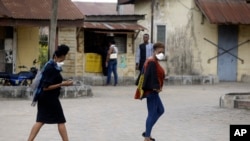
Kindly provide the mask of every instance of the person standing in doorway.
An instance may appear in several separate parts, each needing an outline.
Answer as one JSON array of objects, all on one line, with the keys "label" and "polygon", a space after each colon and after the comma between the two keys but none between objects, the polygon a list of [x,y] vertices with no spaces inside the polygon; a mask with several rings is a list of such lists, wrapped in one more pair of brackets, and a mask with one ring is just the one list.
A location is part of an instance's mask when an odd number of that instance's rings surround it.
[{"label": "person standing in doorway", "polygon": [[143,97],[141,98],[146,98],[147,102],[147,106],[148,114],[146,121],[146,128],[145,132],[142,133],[142,136],[145,138],[144,141],[154,141],[155,139],[151,137],[151,132],[153,127],[157,121],[164,112],[164,107],[160,98],[159,94],[162,90],[165,74],[166,73],[162,67],[160,66],[159,61],[164,59],[165,57],[164,52],[165,54],[165,48],[164,44],[160,43],[155,43],[153,46],[153,56],[149,57],[144,64],[144,79],[142,89],[144,90]]},{"label": "person standing in doorway", "polygon": [[117,65],[117,63],[118,49],[115,45],[115,41],[113,40],[112,39],[109,43],[109,49],[107,54],[106,63],[107,69],[108,67],[107,78],[106,85],[110,85],[111,81],[111,75],[113,72],[114,78],[114,85],[115,87],[118,83]]},{"label": "person standing in doorway", "polygon": [[42,75],[39,86],[41,89],[41,93],[38,95],[37,100],[37,115],[36,122],[33,126],[29,136],[28,141],[33,141],[37,135],[39,131],[44,124],[57,124],[58,126],[58,130],[62,139],[62,141],[69,141],[65,124],[66,120],[63,111],[59,98],[61,86],[69,86],[73,84],[73,81],[69,80],[63,81],[63,79],[60,73],[62,70],[63,61],[64,61],[69,50],[69,47],[65,45],[60,45],[53,55],[53,58],[51,59],[47,62],[43,72]]},{"label": "person standing in doorway", "polygon": [[136,70],[137,70],[141,71],[143,67],[145,60],[149,57],[153,55],[153,44],[149,42],[149,34],[144,34],[143,37],[143,43],[139,45],[138,49],[137,47],[136,56]]}]

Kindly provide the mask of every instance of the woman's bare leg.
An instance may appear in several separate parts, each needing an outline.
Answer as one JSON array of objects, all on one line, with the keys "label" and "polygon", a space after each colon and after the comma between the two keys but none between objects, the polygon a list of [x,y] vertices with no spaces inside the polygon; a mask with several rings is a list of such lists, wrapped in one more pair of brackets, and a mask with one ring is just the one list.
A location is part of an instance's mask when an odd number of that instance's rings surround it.
[{"label": "woman's bare leg", "polygon": [[58,130],[60,134],[63,141],[69,141],[67,133],[66,127],[64,123],[60,123],[62,124],[58,124]]},{"label": "woman's bare leg", "polygon": [[45,124],[41,122],[36,122],[33,126],[29,136],[28,141],[33,141],[37,135],[41,128],[41,127]]}]

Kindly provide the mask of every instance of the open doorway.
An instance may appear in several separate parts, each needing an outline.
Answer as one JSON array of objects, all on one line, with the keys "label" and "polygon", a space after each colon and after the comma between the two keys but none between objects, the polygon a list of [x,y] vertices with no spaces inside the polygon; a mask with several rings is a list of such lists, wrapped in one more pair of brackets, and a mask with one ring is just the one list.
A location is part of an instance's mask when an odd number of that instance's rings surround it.
[{"label": "open doorway", "polygon": [[107,74],[106,64],[105,64],[108,48],[108,42],[112,37],[107,36],[105,33],[96,33],[92,31],[85,30],[84,33],[84,53],[95,53],[100,55],[101,57],[101,59],[99,63],[97,61],[97,64],[101,64],[102,72],[105,77]]},{"label": "open doorway", "polygon": [[127,40],[127,34],[123,33],[112,33],[109,31],[104,31],[88,30],[84,30],[84,53],[95,53],[100,55],[101,57],[101,62],[102,72],[105,77],[107,74],[106,62],[105,64],[107,53],[109,48],[109,44],[108,44],[110,40],[114,40],[119,51],[119,54],[122,54],[127,52],[127,46],[126,48]]}]

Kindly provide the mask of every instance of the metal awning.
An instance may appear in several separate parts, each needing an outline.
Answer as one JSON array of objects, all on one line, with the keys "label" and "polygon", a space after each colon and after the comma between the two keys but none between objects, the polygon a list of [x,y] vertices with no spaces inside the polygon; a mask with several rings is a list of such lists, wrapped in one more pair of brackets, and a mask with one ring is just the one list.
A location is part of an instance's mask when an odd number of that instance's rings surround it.
[{"label": "metal awning", "polygon": [[250,4],[245,0],[195,0],[196,4],[205,16],[209,21],[210,23],[215,24],[250,24]]},{"label": "metal awning", "polygon": [[[42,26],[46,25],[47,27],[50,23],[51,15],[51,6],[52,8],[51,0],[1,0],[0,3],[0,25],[3,26],[17,26],[21,25],[34,26],[32,25]],[[63,26],[73,26],[75,27],[82,26],[85,17],[70,0],[61,0],[58,4],[58,14],[57,18],[58,22],[58,25]]]},{"label": "metal awning", "polygon": [[146,29],[146,28],[136,23],[115,23],[99,22],[84,22],[84,26],[82,27],[89,29],[95,29],[110,30],[125,30],[132,31],[139,30],[141,31]]},{"label": "metal awning", "polygon": [[135,1],[136,0],[118,0],[118,4],[133,4]]}]

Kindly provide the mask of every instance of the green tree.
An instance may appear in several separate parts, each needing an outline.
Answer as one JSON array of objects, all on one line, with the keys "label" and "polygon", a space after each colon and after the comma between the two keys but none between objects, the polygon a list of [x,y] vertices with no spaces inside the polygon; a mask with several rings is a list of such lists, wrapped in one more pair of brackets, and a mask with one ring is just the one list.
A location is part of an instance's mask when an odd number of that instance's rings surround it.
[{"label": "green tree", "polygon": [[38,59],[40,64],[40,68],[42,68],[48,60],[48,36],[46,35],[40,35],[40,39],[39,44],[40,45],[39,50],[39,55]]}]

